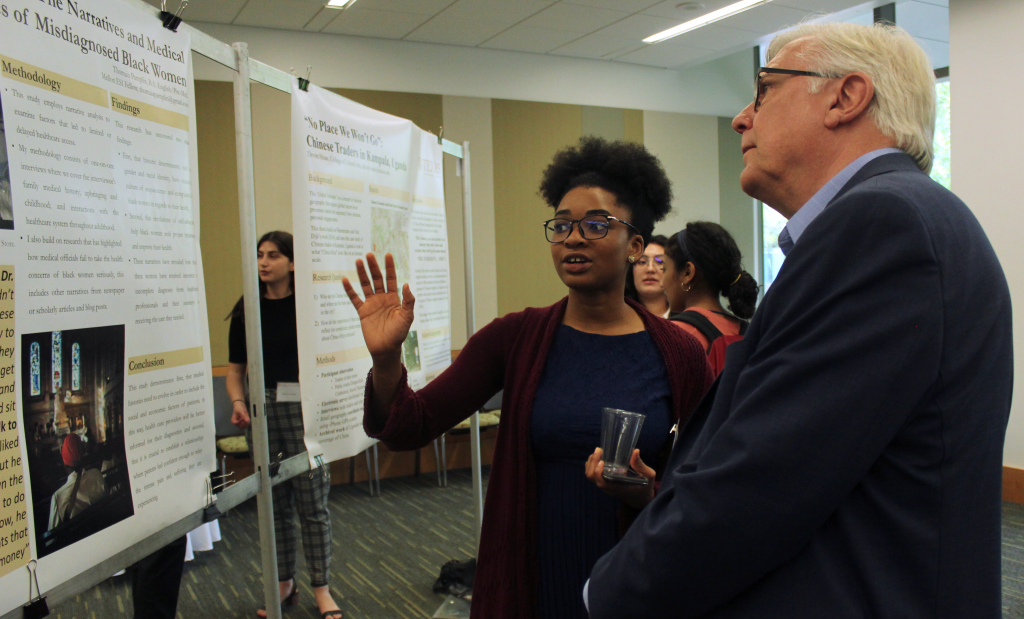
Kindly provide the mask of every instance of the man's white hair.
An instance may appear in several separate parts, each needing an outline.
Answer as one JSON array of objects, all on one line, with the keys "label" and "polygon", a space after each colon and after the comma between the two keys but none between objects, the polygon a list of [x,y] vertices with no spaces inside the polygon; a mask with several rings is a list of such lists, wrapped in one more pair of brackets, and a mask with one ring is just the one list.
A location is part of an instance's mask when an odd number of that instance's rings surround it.
[{"label": "man's white hair", "polygon": [[[807,23],[777,35],[770,44],[767,55],[769,62],[786,45],[799,39],[806,39],[806,44],[798,55],[807,65],[808,70],[832,77],[841,77],[853,72],[863,72],[872,79],[876,91],[868,109],[869,116],[881,132],[894,140],[899,148],[911,156],[926,174],[931,170],[933,155],[933,137],[936,111],[935,80],[930,60],[922,49],[905,30],[892,25],[878,24],[871,27],[847,23]],[[818,92],[826,80],[811,78],[810,83],[811,92]]]}]

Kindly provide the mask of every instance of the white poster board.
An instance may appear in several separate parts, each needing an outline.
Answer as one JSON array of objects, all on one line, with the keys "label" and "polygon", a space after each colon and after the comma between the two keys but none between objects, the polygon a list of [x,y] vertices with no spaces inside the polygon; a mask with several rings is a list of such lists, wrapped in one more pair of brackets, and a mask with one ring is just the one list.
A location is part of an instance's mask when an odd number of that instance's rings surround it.
[{"label": "white poster board", "polygon": [[292,96],[293,218],[295,241],[296,305],[301,392],[307,449],[313,466],[318,455],[326,462],[356,455],[374,443],[362,430],[364,388],[371,361],[363,340],[359,320],[340,282],[346,276],[359,288],[354,263],[368,252],[376,253],[383,269],[385,252],[394,254],[399,287],[408,282],[416,298],[415,319],[402,351],[412,389],[421,388],[450,364],[450,292],[441,146],[436,137],[416,127],[411,121],[381,113],[310,84],[308,92],[301,91],[293,78]]},{"label": "white poster board", "polygon": [[[206,505],[208,473],[215,468],[209,341],[200,249],[195,107],[189,35],[168,31],[151,15],[115,0],[40,0],[20,3],[0,2],[0,101],[2,105],[4,164],[0,170],[0,266],[9,276],[0,286],[0,307],[11,295],[14,325],[0,333],[0,364],[8,364],[11,373],[0,370],[0,396],[13,392],[17,411],[2,410],[0,424],[17,423],[17,445],[0,435],[0,462],[19,456],[25,499],[9,524],[0,513],[0,536],[11,540],[0,553],[29,547],[28,554],[0,567],[0,576],[30,557],[38,559],[39,586],[46,591]],[[18,569],[0,579],[0,613],[26,603],[26,573]]]}]

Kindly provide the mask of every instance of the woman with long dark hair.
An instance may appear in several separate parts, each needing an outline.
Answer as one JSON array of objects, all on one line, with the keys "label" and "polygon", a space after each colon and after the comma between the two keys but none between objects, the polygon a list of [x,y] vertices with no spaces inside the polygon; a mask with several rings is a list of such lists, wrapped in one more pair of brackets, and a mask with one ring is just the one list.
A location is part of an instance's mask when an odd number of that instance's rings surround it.
[{"label": "woman with long dark hair", "polygon": [[[666,248],[666,264],[662,282],[671,306],[671,318],[682,329],[697,338],[708,354],[712,354],[712,343],[719,337],[733,338],[742,335],[746,325],[745,321],[753,316],[759,291],[757,282],[742,266],[742,257],[736,242],[726,229],[716,222],[690,222],[683,230],[669,238]],[[710,360],[716,375],[721,372],[725,357],[711,356]],[[722,306],[721,297],[727,298],[730,313]]]},{"label": "woman with long dark hair", "polygon": [[554,269],[567,288],[567,296],[550,307],[528,309],[496,319],[472,336],[451,366],[420,391],[412,391],[401,363],[401,346],[413,321],[414,298],[406,283],[400,295],[392,256],[386,255],[383,273],[374,255],[355,263],[365,301],[346,280],[342,281],[360,317],[363,335],[374,362],[367,386],[364,429],[392,449],[419,449],[474,412],[495,393],[503,388],[502,416],[487,491],[471,614],[476,619],[586,619],[581,592],[592,565],[618,540],[623,509],[648,502],[651,487],[609,482],[606,494],[587,481],[584,464],[600,440],[602,406],[646,414],[636,452],[655,463],[673,424],[686,419],[711,381],[710,370],[696,340],[624,296],[625,284],[656,224],[670,209],[671,188],[660,162],[641,145],[590,137],[558,153],[543,175],[540,191],[553,213],[537,230],[549,244]]},{"label": "woman with long dark hair", "polygon": [[[305,452],[303,416],[300,402],[277,402],[278,384],[299,382],[294,283],[293,237],[289,232],[273,231],[263,235],[258,242],[258,259],[264,378],[269,450],[271,454],[282,453],[286,458]],[[324,474],[300,475],[273,487],[273,501],[280,593],[283,607],[295,604],[299,592],[295,581],[296,561],[296,539],[293,518],[296,507],[299,512],[304,551],[318,610],[324,619],[341,619],[343,615],[331,595],[328,584],[331,559],[331,522],[327,504],[330,485],[329,469],[324,466]],[[229,366],[226,384],[233,408],[232,421],[237,427],[247,429],[250,424],[245,385],[247,363],[243,298],[240,298],[229,316]],[[265,609],[259,609],[258,616],[266,617]],[[251,445],[251,435],[247,430],[247,437]]]}]

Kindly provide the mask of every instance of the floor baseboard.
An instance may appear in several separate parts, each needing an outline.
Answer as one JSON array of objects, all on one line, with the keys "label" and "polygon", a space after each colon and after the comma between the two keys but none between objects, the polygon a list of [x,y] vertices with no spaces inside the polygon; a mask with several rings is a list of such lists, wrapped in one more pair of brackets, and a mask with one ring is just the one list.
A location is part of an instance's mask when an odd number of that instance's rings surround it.
[{"label": "floor baseboard", "polygon": [[1024,504],[1024,469],[1003,466],[1003,491],[1002,495],[1004,501],[1020,504]]}]

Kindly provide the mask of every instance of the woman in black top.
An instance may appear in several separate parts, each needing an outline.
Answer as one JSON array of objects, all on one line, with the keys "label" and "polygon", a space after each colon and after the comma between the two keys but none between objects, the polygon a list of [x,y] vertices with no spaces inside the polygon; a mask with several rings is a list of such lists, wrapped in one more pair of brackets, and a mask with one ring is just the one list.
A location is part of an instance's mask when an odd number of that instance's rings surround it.
[{"label": "woman in black top", "polygon": [[[277,391],[279,383],[298,383],[299,377],[294,290],[293,238],[290,233],[275,230],[262,236],[258,244],[258,261],[260,284],[260,305],[269,448],[272,458],[281,453],[286,458],[305,451],[301,404],[297,402],[277,402]],[[307,566],[319,611],[324,619],[341,619],[342,613],[330,594],[328,581],[331,558],[331,524],[327,503],[330,486],[329,469],[323,474],[299,475],[273,488],[273,499],[280,592],[283,605],[294,605],[298,590],[294,579],[295,571],[296,543],[293,521],[293,498],[299,513]],[[232,423],[240,428],[248,428],[250,424],[244,381],[247,364],[243,300],[239,299],[230,316],[229,345],[229,366],[226,384],[233,406]],[[266,617],[265,609],[259,609],[258,616]]]}]

